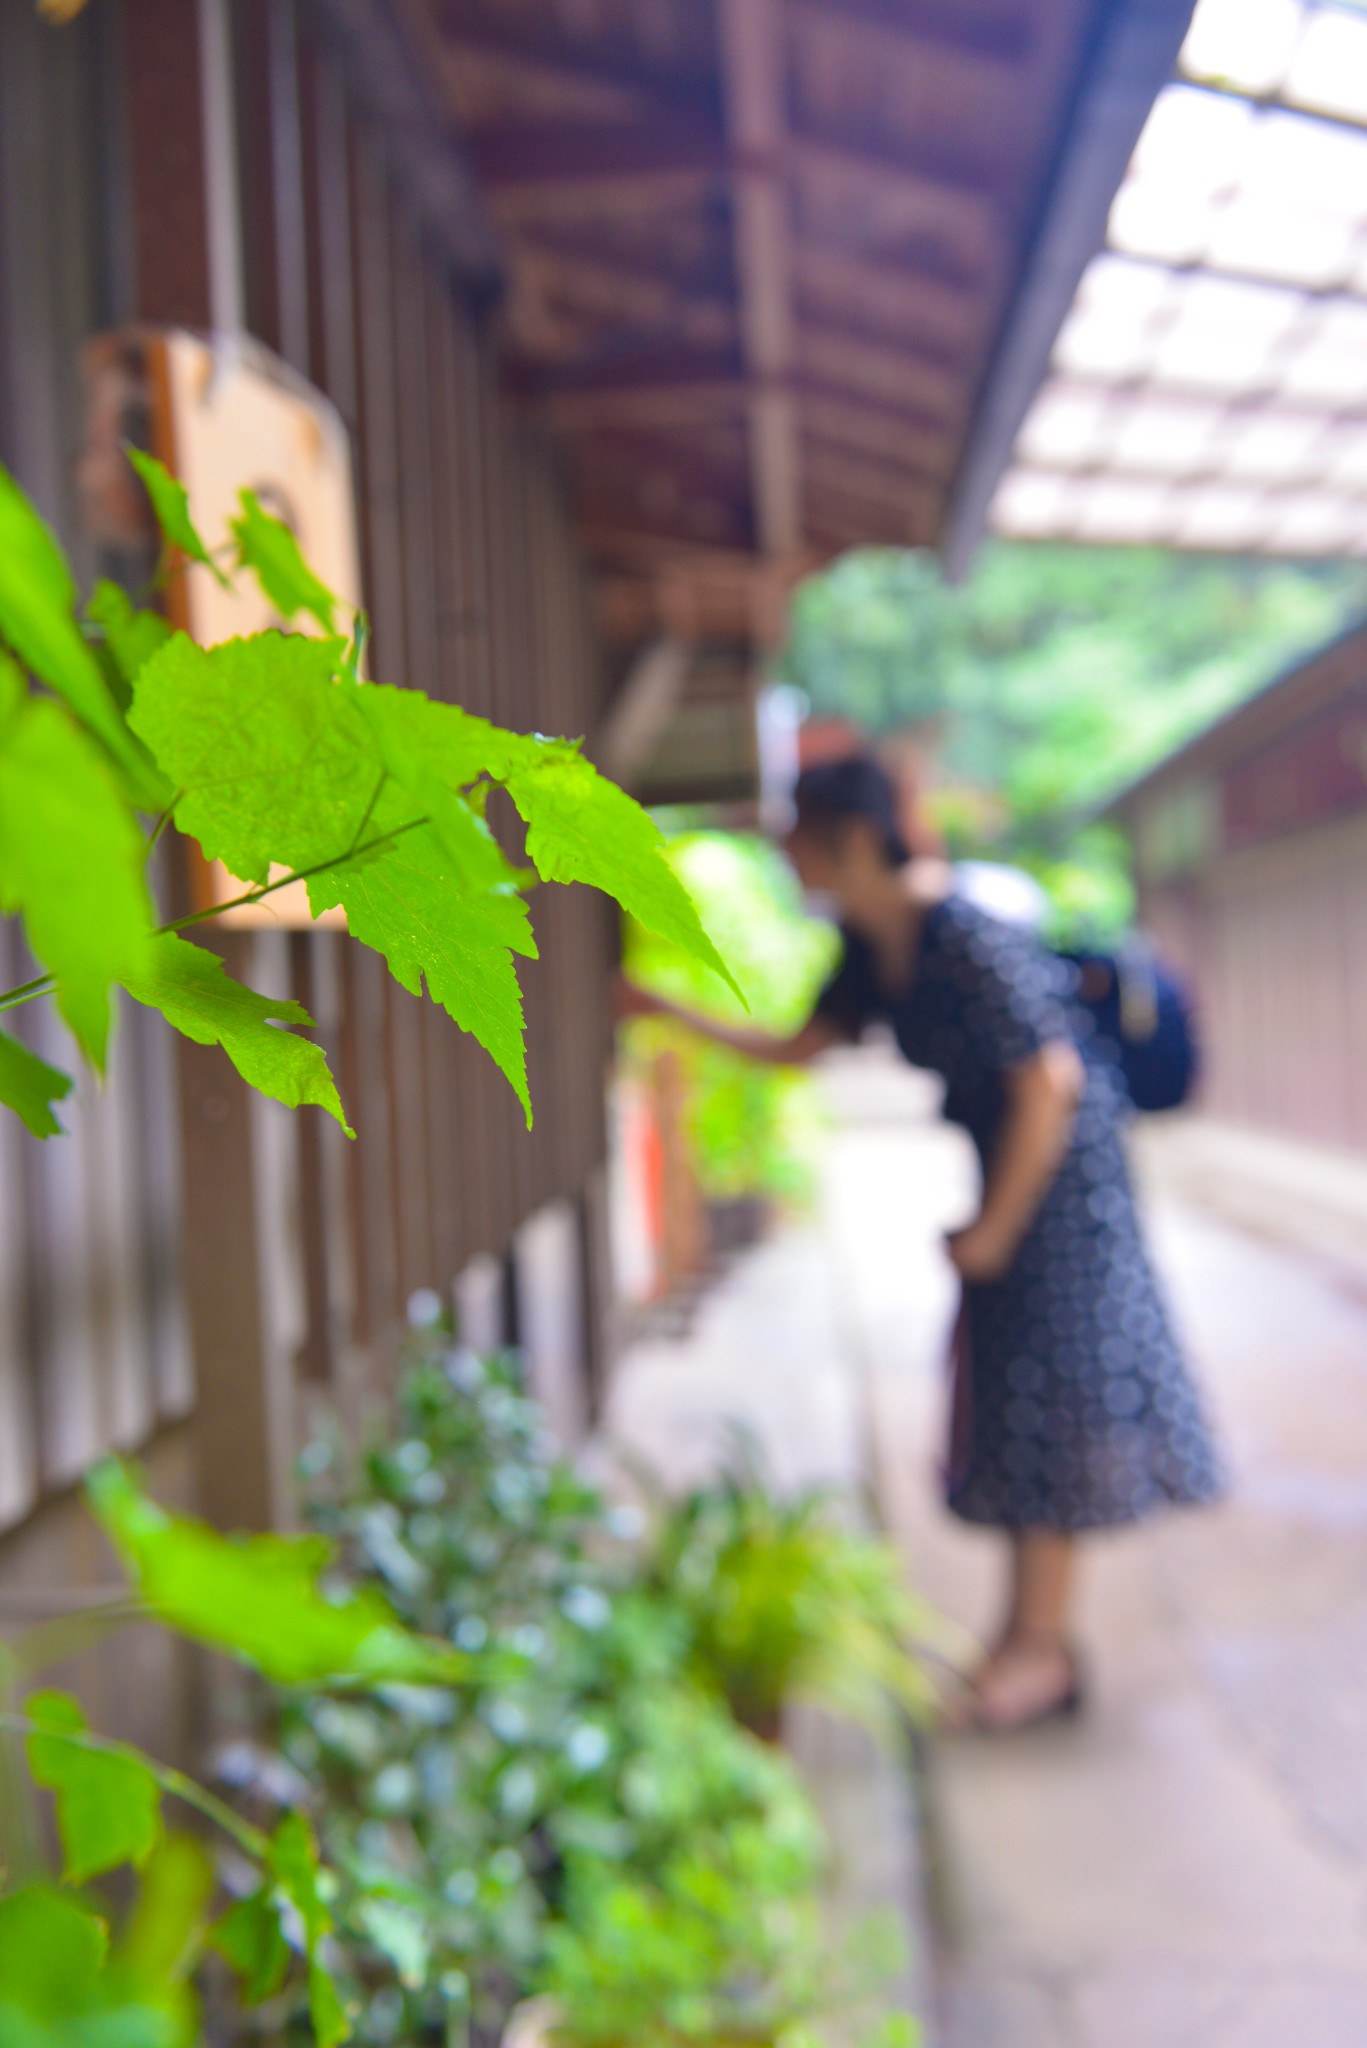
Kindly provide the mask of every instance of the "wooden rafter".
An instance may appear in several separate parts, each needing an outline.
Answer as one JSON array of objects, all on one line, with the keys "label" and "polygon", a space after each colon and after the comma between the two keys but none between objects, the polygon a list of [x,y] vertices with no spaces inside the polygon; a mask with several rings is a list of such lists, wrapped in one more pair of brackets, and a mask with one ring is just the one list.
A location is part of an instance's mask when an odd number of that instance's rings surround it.
[{"label": "wooden rafter", "polygon": [[716,107],[716,83],[702,70],[691,74],[676,63],[652,68],[620,38],[585,40],[555,32],[553,16],[539,34],[532,34],[514,17],[473,9],[466,0],[445,0],[439,16],[441,37],[449,50],[521,65],[539,76],[563,79],[567,84],[594,87],[608,86],[647,99],[667,94],[667,104],[691,103],[701,108]]},{"label": "wooden rafter", "polygon": [[793,367],[794,351],[788,201],[780,162],[786,131],[781,0],[719,0],[719,22],[729,135],[739,162],[733,177],[742,345],[747,368],[756,385],[750,399],[751,464],[756,533],[761,550],[770,557],[790,555],[800,541],[801,502],[797,419],[793,397],[783,386]]},{"label": "wooden rafter", "polygon": [[1027,12],[1018,3],[988,8],[964,6],[961,0],[793,0],[803,11],[889,32],[913,47],[946,49],[976,57],[996,65],[1018,65],[1029,55],[1035,39]]},{"label": "wooden rafter", "polygon": [[550,186],[560,189],[576,183],[630,180],[684,173],[719,173],[728,167],[724,137],[706,123],[677,115],[654,120],[599,127],[568,120],[505,122],[469,130],[466,150],[481,180],[492,193],[518,186]]}]

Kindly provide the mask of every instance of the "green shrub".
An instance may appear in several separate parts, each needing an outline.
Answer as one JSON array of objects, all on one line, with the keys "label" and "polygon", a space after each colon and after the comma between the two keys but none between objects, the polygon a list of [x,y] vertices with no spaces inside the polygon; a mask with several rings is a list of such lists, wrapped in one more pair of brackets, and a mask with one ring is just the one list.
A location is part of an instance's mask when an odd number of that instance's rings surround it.
[{"label": "green shrub", "polygon": [[[627,2029],[669,1993],[700,2036],[733,2029],[757,2001],[793,2002],[792,1974],[810,1949],[813,1887],[823,1850],[814,1815],[788,1762],[753,1740],[688,1672],[688,1619],[674,1601],[641,1584],[639,1518],[613,1511],[549,1450],[539,1412],[519,1391],[514,1363],[432,1343],[403,1383],[397,1434],[349,1470],[334,1445],[311,1453],[314,1519],[343,1545],[342,1587],[380,1586],[406,1621],[480,1655],[482,1676],[446,1695],[392,1687],[357,1702],[305,1691],[280,1695],[277,1742],[285,1763],[314,1789],[321,1840],[342,1881],[334,1907],[365,2041],[439,2040],[468,2025],[489,2039],[521,1996],[549,1989],[586,2041],[607,2024]],[[273,1778],[268,1763],[254,1773],[258,1791]],[[624,1925],[650,1931],[627,1941]]]},{"label": "green shrub", "polygon": [[752,1455],[741,1445],[728,1472],[659,1511],[654,1541],[652,1584],[687,1617],[690,1668],[704,1683],[722,1695],[743,1724],[772,1733],[788,1700],[806,1700],[845,1713],[885,1732],[896,1713],[921,1715],[935,1699],[923,1653],[934,1642],[938,1627],[926,1606],[907,1589],[899,1559],[887,1543],[849,1528],[828,1496],[815,1489],[784,1500],[760,1481]]}]

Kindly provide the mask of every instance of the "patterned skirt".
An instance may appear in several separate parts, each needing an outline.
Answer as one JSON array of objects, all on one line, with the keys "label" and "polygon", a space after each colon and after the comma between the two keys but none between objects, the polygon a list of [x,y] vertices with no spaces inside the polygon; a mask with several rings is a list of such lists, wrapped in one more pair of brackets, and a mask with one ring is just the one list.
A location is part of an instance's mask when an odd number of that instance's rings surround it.
[{"label": "patterned skirt", "polygon": [[966,1286],[956,1341],[956,1381],[946,1500],[954,1513],[975,1524],[1074,1531],[1130,1523],[1166,1505],[1209,1503],[1222,1491],[1219,1459],[1145,1246],[1118,1122],[1103,1091],[1088,1089],[1071,1148],[1007,1274],[997,1282]]}]

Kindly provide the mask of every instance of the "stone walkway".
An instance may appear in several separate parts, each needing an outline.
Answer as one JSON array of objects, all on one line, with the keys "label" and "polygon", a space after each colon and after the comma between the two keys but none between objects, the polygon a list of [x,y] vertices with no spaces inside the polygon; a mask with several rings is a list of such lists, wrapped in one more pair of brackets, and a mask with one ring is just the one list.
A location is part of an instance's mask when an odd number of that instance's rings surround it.
[{"label": "stone walkway", "polygon": [[[1095,1543],[1087,1574],[1085,1631],[1094,1668],[1094,1708],[1082,1723],[1004,1741],[942,1740],[930,1745],[929,1798],[941,1945],[941,2041],[949,2048],[1362,2048],[1367,2039],[1367,1303],[1346,1276],[1163,1198],[1153,1220],[1161,1264],[1230,1452],[1236,1482],[1227,1506]],[[992,1538],[958,1528],[937,1510],[934,1482],[951,1292],[937,1238],[972,1206],[972,1169],[955,1135],[929,1122],[917,1087],[852,1064],[834,1080],[843,1118],[830,1173],[826,1223],[872,1427],[883,1507],[917,1581],[953,1616],[990,1627],[998,1565]]]},{"label": "stone walkway", "polygon": [[[1367,1290],[1349,1269],[1247,1234],[1166,1192],[1154,1204],[1154,1234],[1162,1266],[1229,1451],[1236,1481],[1226,1506],[1095,1542],[1087,1565],[1085,1630],[1093,1676],[1093,1708],[1081,1723],[995,1743],[969,1738],[931,1742],[926,1793],[937,1933],[940,2048],[1363,2048],[1367,2041]],[[881,1507],[917,1581],[949,1614],[979,1630],[991,1626],[998,1560],[991,1537],[955,1526],[937,1507],[935,1479],[952,1293],[938,1238],[972,1209],[974,1171],[960,1138],[931,1119],[932,1102],[916,1077],[860,1057],[836,1061],[829,1076],[838,1119],[821,1222],[753,1253],[707,1303],[689,1340],[637,1348],[613,1392],[612,1428],[679,1477],[716,1458],[719,1417],[744,1416],[766,1441],[779,1479],[859,1485],[873,1466]]]}]

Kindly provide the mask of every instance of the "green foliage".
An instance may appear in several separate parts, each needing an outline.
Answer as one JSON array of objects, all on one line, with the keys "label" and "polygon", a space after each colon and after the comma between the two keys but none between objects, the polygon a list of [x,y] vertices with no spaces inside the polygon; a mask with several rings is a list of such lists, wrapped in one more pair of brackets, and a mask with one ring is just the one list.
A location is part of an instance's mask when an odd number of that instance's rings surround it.
[{"label": "green foliage", "polygon": [[308,1013],[294,1001],[266,998],[232,979],[217,956],[168,932],[149,941],[139,968],[124,975],[124,986],[135,1001],[159,1011],[180,1033],[200,1044],[220,1044],[244,1078],[251,1086],[293,1108],[310,1102],[325,1108],[352,1135],[322,1050],[315,1043],[274,1027],[277,1022],[306,1026],[312,1021]]},{"label": "green foliage", "polygon": [[389,1603],[372,1587],[341,1597],[319,1590],[319,1579],[332,1562],[332,1546],[323,1538],[268,1535],[225,1537],[192,1518],[171,1514],[144,1493],[126,1466],[110,1458],[95,1469],[87,1483],[90,1502],[133,1577],[139,1595],[156,1618],[191,1639],[228,1651],[279,1683],[437,1684],[459,1682],[469,1674],[470,1659],[448,1644],[418,1637],[401,1625]]},{"label": "green foliage", "polygon": [[[1156,551],[995,542],[985,547],[969,583],[951,589],[930,556],[891,550],[858,550],[803,586],[797,595],[784,670],[821,714],[841,714],[875,733],[916,727],[935,759],[952,852],[1034,861],[1065,916],[1076,867],[1123,887],[1124,866],[1091,848],[1073,862],[1070,840],[1078,816],[1333,633],[1367,602],[1367,575],[1361,565],[1239,560]],[[976,793],[988,803],[957,801]]]},{"label": "green foliage", "polygon": [[46,1885],[32,1884],[0,1898],[0,2048],[189,2048],[194,2036],[188,2004],[180,1984],[143,1982],[140,1971],[124,1969],[121,1958],[110,1953],[107,1925],[74,1897]]},{"label": "green foliage", "polygon": [[85,728],[96,736],[123,771],[133,796],[155,802],[161,794],[160,780],[128,731],[98,663],[72,615],[77,593],[69,568],[53,535],[6,471],[0,468],[0,635],[27,669],[65,700]]},{"label": "green foliage", "polygon": [[[643,1069],[666,1047],[680,1060],[686,1088],[685,1126],[693,1168],[706,1195],[721,1200],[757,1194],[791,1202],[810,1198],[822,1116],[818,1089],[806,1074],[758,1064],[662,1019],[631,1022],[622,1035],[627,1069]],[[703,830],[682,833],[668,841],[667,856],[744,986],[754,1022],[780,1034],[805,1021],[821,983],[833,967],[838,944],[834,931],[803,915],[796,879],[775,847],[760,837]],[[726,1023],[742,1022],[745,1014],[732,992],[694,955],[632,922],[626,935],[625,964],[631,979],[648,990]]]},{"label": "green foliage", "polygon": [[72,1078],[49,1065],[8,1034],[0,1031],[0,1100],[12,1109],[35,1137],[44,1138],[58,1134],[63,1128],[51,1106],[71,1093],[73,1085]]},{"label": "green foliage", "polygon": [[[501,1656],[456,1695],[420,1695],[402,1687],[348,1702],[306,1693],[281,1700],[279,1741],[288,1765],[324,1794],[319,1818],[329,1862],[344,1878],[333,1909],[365,2041],[438,2039],[469,2024],[489,2035],[520,1996],[551,1989],[573,2033],[635,2038],[639,2016],[665,1995],[728,2034],[759,2008],[788,2011],[813,1954],[811,1898],[822,1843],[787,1759],[749,1738],[685,1670],[686,1618],[642,1583],[637,1518],[610,1509],[549,1449],[540,1412],[521,1393],[508,1360],[479,1360],[432,1337],[402,1387],[397,1435],[371,1449],[356,1472],[325,1442],[310,1449],[315,1518],[342,1543],[346,1584],[383,1588],[410,1625]],[[639,1946],[613,1934],[623,1913],[651,1930]],[[278,1781],[279,1762],[255,1775],[260,1798]]]},{"label": "green foliage", "polygon": [[[0,1000],[0,1006],[52,992],[87,1058],[104,1062],[113,988],[123,987],[198,1042],[222,1044],[248,1081],[287,1104],[318,1103],[346,1123],[319,1049],[278,1026],[309,1024],[297,1006],[270,1004],[224,980],[217,964],[159,923],[143,876],[150,844],[169,820],[247,883],[252,901],[293,879],[307,879],[313,914],[341,906],[354,936],[380,952],[412,993],[426,991],[494,1056],[530,1115],[515,954],[537,955],[523,891],[534,881],[585,881],[612,893],[637,917],[726,976],[649,818],[564,740],[512,734],[417,692],[363,682],[357,673],[363,621],[350,648],[333,632],[339,605],[303,562],[291,532],[245,490],[232,529],[238,570],[254,574],[279,613],[323,628],[324,638],[270,631],[203,650],[105,582],[78,619],[73,580],[56,542],[10,478],[0,473],[0,910],[23,915],[28,943],[46,974]],[[220,571],[191,522],[184,490],[151,457],[135,457],[170,548]],[[0,1061],[0,1097],[43,1136],[58,1128],[34,1070],[11,1057]],[[525,825],[530,871],[507,860],[483,819],[489,784],[504,784]],[[149,838],[138,809],[162,812]]]},{"label": "green foliage", "polygon": [[702,1681],[720,1692],[744,1724],[773,1729],[787,1701],[804,1698],[886,1730],[891,1710],[920,1716],[935,1700],[922,1653],[935,1639],[937,1625],[931,1613],[906,1587],[899,1561],[888,1543],[843,1526],[830,1500],[818,1491],[780,1499],[759,1480],[751,1454],[738,1450],[731,1470],[660,1511],[654,1546],[652,1583],[687,1617],[690,1664]]},{"label": "green foliage", "polygon": [[327,635],[335,634],[337,601],[304,562],[294,535],[283,522],[265,510],[255,492],[248,489],[241,493],[241,515],[229,524],[236,542],[238,565],[253,570],[268,598],[287,621],[303,613],[313,619]]},{"label": "green foliage", "polygon": [[222,585],[227,586],[227,578],[206,547],[191,517],[186,489],[156,458],[131,446],[127,451],[129,460],[147,491],[166,545],[208,568]]},{"label": "green foliage", "polygon": [[66,1882],[79,1885],[124,1863],[143,1864],[155,1846],[159,1830],[160,1788],[153,1772],[137,1752],[121,1745],[93,1747],[71,1738],[85,1734],[88,1725],[77,1700],[56,1690],[32,1694],[25,1706],[26,1715],[43,1733],[31,1733],[26,1744],[34,1782],[54,1791]]},{"label": "green foliage", "polygon": [[144,845],[101,751],[57,702],[6,690],[6,678],[0,673],[0,911],[22,913],[30,948],[51,972],[58,1006],[87,1057],[99,1068],[104,1065],[109,1031],[111,988],[139,964],[151,926],[151,902],[144,878]]}]

